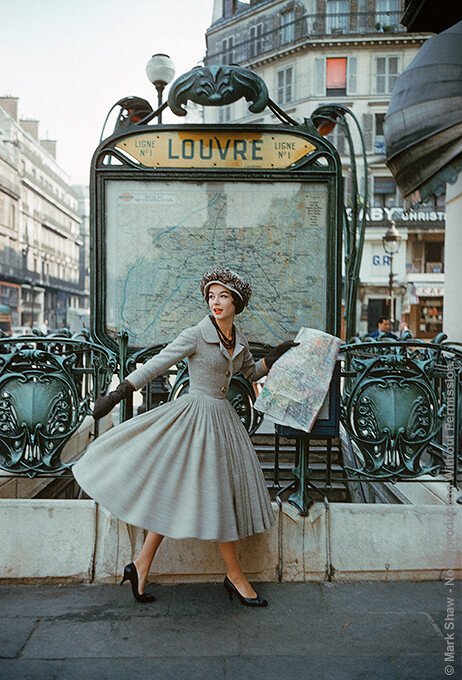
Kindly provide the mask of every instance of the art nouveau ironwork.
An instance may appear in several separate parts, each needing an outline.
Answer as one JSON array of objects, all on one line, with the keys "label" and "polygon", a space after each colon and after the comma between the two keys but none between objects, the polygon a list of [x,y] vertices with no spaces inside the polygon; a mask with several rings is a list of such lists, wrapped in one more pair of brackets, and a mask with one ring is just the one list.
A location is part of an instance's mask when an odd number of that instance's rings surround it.
[{"label": "art nouveau ironwork", "polygon": [[12,338],[0,337],[0,469],[12,473],[20,473],[32,477],[39,475],[61,472],[70,466],[61,461],[61,454],[66,443],[90,411],[93,400],[107,388],[116,366],[115,355],[105,348],[80,337],[52,336],[42,337],[36,335]]}]

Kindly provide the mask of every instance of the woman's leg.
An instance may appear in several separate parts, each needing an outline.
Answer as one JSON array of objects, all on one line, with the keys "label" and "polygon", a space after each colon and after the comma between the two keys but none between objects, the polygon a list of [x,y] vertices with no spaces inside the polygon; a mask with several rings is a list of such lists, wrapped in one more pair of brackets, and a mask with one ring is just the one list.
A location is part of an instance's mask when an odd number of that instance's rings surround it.
[{"label": "woman's leg", "polygon": [[145,584],[150,567],[157,550],[161,543],[164,537],[163,535],[150,531],[148,531],[141,551],[137,558],[134,561],[135,566],[138,574],[139,593],[143,594]]},{"label": "woman's leg", "polygon": [[241,568],[236,552],[235,542],[226,542],[224,543],[219,543],[219,547],[227,568],[227,575],[229,579],[236,587],[243,596],[247,598],[253,598],[257,597],[257,594],[252,587],[245,576]]}]

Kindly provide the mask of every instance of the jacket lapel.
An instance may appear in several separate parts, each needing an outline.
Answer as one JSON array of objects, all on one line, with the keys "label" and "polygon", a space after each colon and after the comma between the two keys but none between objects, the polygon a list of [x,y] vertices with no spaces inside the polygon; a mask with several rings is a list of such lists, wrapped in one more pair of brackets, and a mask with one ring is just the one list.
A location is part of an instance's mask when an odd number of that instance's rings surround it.
[{"label": "jacket lapel", "polygon": [[240,331],[236,328],[236,344],[232,358],[220,342],[218,334],[208,315],[198,324],[201,330],[202,336],[205,342],[213,344],[218,344],[221,352],[225,356],[227,360],[234,360],[240,352],[244,349],[245,341]]}]

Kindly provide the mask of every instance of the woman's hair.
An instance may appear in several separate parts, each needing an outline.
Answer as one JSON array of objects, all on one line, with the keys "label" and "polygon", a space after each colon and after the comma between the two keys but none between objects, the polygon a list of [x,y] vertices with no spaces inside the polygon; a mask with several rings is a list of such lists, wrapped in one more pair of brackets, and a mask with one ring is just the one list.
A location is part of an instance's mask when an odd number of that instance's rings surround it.
[{"label": "woman's hair", "polygon": [[240,314],[243,310],[244,309],[244,305],[243,301],[235,292],[231,291],[230,290],[236,311],[236,314]]}]

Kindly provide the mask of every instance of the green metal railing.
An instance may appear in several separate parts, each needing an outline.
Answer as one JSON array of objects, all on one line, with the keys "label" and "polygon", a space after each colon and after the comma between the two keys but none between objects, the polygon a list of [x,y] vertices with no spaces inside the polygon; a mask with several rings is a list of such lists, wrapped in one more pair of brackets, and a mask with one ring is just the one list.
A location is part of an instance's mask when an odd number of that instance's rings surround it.
[{"label": "green metal railing", "polygon": [[340,419],[349,448],[353,453],[354,465],[344,456],[339,470],[332,467],[331,439],[326,441],[325,467],[321,473],[310,469],[310,447],[313,437],[301,431],[298,435],[292,481],[283,489],[279,483],[279,469],[274,469],[274,484],[280,488],[279,497],[292,489],[289,501],[299,509],[300,514],[306,515],[313,501],[312,492],[315,488],[325,499],[334,481],[350,487],[353,483],[375,485],[379,483],[414,482],[447,482],[458,489],[462,465],[462,344],[447,342],[443,333],[430,342],[414,339],[407,332],[402,340],[394,341],[382,334],[378,339],[356,337],[353,342],[342,346],[339,360],[341,364],[342,388]]},{"label": "green metal railing", "polygon": [[[94,400],[107,389],[116,367],[116,355],[102,346],[88,340],[88,335],[72,335],[65,331],[60,334],[45,336],[39,333],[13,338],[3,335],[0,339],[0,469],[7,473],[31,477],[60,474],[71,466],[61,461],[61,454],[66,443],[91,411]],[[96,422],[95,437],[98,433],[98,426]]]},{"label": "green metal railing", "polygon": [[[345,461],[334,470],[331,438],[326,440],[324,469],[312,471],[309,461],[312,436],[299,432],[291,484],[282,489],[277,464],[274,469],[274,487],[279,489],[279,496],[291,489],[290,501],[306,516],[313,501],[312,494],[314,488],[326,498],[334,482],[367,484],[426,481],[446,481],[458,488],[461,467],[462,421],[462,345],[448,342],[442,333],[431,342],[413,339],[408,332],[402,340],[360,338],[342,347],[340,356],[342,384],[340,420],[354,450],[355,464]],[[60,460],[63,447],[91,410],[94,400],[107,389],[117,366],[115,354],[83,337],[69,335],[45,336],[0,337],[0,469],[11,475],[32,477],[61,475],[71,466]],[[232,381],[229,398],[250,435],[257,430],[262,418],[253,408],[255,394],[252,386],[238,374]],[[165,400],[176,399],[187,391],[189,384],[186,361],[179,364],[171,390]],[[120,377],[152,354],[145,349],[139,356],[131,356],[122,366]],[[132,404],[127,402],[121,415],[124,420],[132,414]],[[127,338],[121,337],[122,350]]]}]

